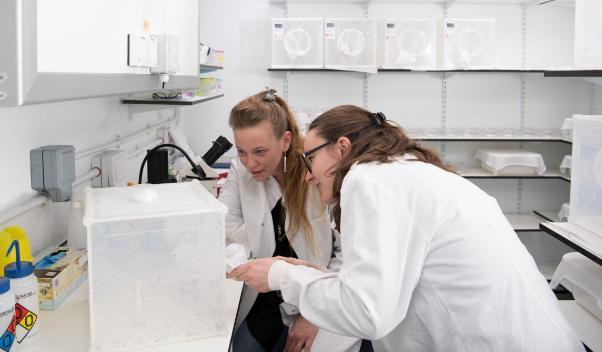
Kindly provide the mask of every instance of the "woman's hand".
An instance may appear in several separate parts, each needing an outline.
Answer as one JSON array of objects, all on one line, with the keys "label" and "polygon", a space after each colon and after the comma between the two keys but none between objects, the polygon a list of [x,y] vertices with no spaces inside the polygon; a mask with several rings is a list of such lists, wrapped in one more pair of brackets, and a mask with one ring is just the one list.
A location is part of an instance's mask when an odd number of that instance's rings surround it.
[{"label": "woman's hand", "polygon": [[244,281],[246,285],[261,293],[272,291],[269,287],[268,282],[268,275],[272,264],[278,260],[277,258],[270,257],[266,258],[256,259],[239,266],[225,276],[229,279],[233,279],[239,281]]},{"label": "woman's hand", "polygon": [[315,326],[306,320],[301,316],[294,322],[294,323],[289,330],[286,344],[285,349],[286,352],[300,352],[303,350],[306,352],[310,352],[312,345],[319,328]]}]

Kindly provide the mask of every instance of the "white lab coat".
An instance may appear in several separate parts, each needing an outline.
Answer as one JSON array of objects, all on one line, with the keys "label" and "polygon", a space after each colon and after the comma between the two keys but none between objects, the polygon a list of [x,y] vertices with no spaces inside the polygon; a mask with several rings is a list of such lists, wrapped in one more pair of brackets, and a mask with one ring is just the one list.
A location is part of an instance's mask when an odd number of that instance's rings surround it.
[{"label": "white lab coat", "polygon": [[289,265],[281,261],[275,263],[269,273],[270,288],[281,288],[284,301],[297,305],[306,319],[324,329],[337,333],[372,339],[375,351],[582,351],[583,347],[560,311],[557,301],[531,257],[502,213],[496,200],[465,179],[426,163],[401,159],[385,164],[370,163],[353,166],[345,178],[341,190],[341,236],[344,261],[340,273],[323,273],[306,267]]},{"label": "white lab coat", "polygon": [[[256,258],[271,257],[275,250],[275,237],[272,219],[271,210],[282,195],[279,185],[273,177],[264,182],[257,182],[237,158],[232,163],[226,183],[222,189],[219,198],[228,208],[225,225],[227,243],[235,242],[245,245],[253,254]],[[290,243],[299,258],[319,265],[333,271],[339,270],[342,262],[340,246],[340,238],[337,232],[332,230],[327,212],[323,204],[319,200],[318,191],[310,193],[312,197],[308,199],[306,210],[312,227],[316,245],[316,253],[312,252],[305,240],[305,234],[302,228],[293,236],[287,233]],[[315,339],[312,351],[358,351],[361,343],[361,339],[336,335],[320,329]],[[246,286],[238,310],[236,329],[243,322],[253,305],[257,296],[257,291]],[[288,324],[296,319],[298,307],[288,304],[282,304],[281,311],[285,308],[290,314],[283,313],[283,321]],[[285,224],[288,229],[289,218],[287,215]]]}]

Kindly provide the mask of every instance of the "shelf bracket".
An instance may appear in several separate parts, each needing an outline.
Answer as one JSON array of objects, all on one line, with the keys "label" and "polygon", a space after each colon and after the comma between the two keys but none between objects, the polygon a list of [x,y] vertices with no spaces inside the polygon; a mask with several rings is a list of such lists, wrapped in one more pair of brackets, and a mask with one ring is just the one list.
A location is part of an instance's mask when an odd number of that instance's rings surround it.
[{"label": "shelf bracket", "polygon": [[524,131],[525,130],[525,126],[526,104],[526,78],[524,73],[521,73],[520,92],[520,102],[519,123],[519,127],[520,131]]},{"label": "shelf bracket", "polygon": [[453,0],[450,4],[449,1],[444,1],[442,5],[442,16],[443,20],[447,19],[448,17],[448,7],[452,5],[453,4]]},{"label": "shelf bracket", "polygon": [[369,90],[368,83],[368,74],[366,73],[364,73],[363,80],[363,95],[362,93],[363,107],[364,109],[368,109],[368,94]]},{"label": "shelf bracket", "polygon": [[289,85],[290,71],[286,71],[285,73],[285,77],[283,83],[283,95],[284,99],[288,101],[289,93]]},{"label": "shelf bracket", "polygon": [[517,184],[517,194],[516,211],[518,214],[522,213],[523,204],[522,203],[523,183],[523,179],[518,179]]},{"label": "shelf bracket", "polygon": [[[458,0],[446,0],[445,3],[446,11],[447,12],[447,8],[448,8],[454,5],[457,1]],[[445,14],[445,18],[447,17],[447,13],[446,13]]]},{"label": "shelf bracket", "polygon": [[[527,59],[527,15],[528,4],[522,4],[521,7],[521,67],[523,70],[526,69]],[[520,101],[519,124],[519,129],[524,132],[525,126],[526,104],[526,74],[521,72],[520,77]]]},{"label": "shelf bracket", "polygon": [[590,115],[595,115],[595,100],[596,88],[594,83],[593,82],[589,84],[591,84],[590,91]]},{"label": "shelf bracket", "polygon": [[[445,133],[447,126],[446,127],[447,119],[447,74],[444,72],[442,72],[441,81],[441,108],[440,129],[441,133]],[[440,149],[441,158],[445,160],[446,152],[446,146],[445,142],[441,142]]]},{"label": "shelf bracket", "polygon": [[134,121],[133,120],[134,111],[133,110],[134,108],[132,104],[129,104],[128,107],[128,121],[130,122]]},{"label": "shelf bracket", "polygon": [[[289,85],[290,71],[286,71],[285,73],[285,77],[283,83],[283,96],[286,101],[288,101],[289,93]],[[289,16],[288,0],[285,0],[284,7],[284,11],[283,16],[286,18],[290,17]]]}]

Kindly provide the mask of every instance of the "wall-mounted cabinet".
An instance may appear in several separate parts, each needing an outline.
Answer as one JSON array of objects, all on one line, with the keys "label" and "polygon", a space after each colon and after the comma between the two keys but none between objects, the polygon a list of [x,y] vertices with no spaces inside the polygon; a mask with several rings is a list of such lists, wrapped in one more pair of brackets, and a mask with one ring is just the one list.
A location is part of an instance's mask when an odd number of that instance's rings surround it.
[{"label": "wall-mounted cabinet", "polygon": [[2,50],[0,57],[0,106],[10,106],[158,90],[161,86],[158,76],[150,74],[149,67],[128,67],[128,34],[155,35],[169,34],[177,37],[179,50],[179,70],[172,75],[166,87],[172,89],[195,87],[198,83],[199,65],[199,39],[198,30],[199,6],[197,0],[179,0],[177,6],[166,0],[149,1],[145,0],[122,1],[116,0],[94,1],[63,0],[47,1],[27,0],[2,0],[0,4],[0,46]]}]

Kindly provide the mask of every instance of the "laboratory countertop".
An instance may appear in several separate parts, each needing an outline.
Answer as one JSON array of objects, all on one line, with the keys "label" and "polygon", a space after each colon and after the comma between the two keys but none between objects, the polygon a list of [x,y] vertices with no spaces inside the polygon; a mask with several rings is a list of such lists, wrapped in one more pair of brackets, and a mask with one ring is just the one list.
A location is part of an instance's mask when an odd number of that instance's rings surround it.
[{"label": "laboratory countertop", "polygon": [[558,302],[565,317],[568,321],[579,338],[594,352],[602,352],[602,322],[595,317],[578,304],[576,301],[570,300],[563,300]]},{"label": "laboratory countertop", "polygon": [[[86,280],[56,311],[40,311],[40,336],[33,346],[28,346],[27,351],[62,352],[81,352],[89,350],[89,324],[88,301],[88,283]],[[242,290],[242,283],[231,280],[226,280],[225,287],[226,319],[227,331],[224,335],[156,347],[136,350],[142,352],[158,352],[177,351],[181,352],[196,351],[227,351],[228,349]]]}]

